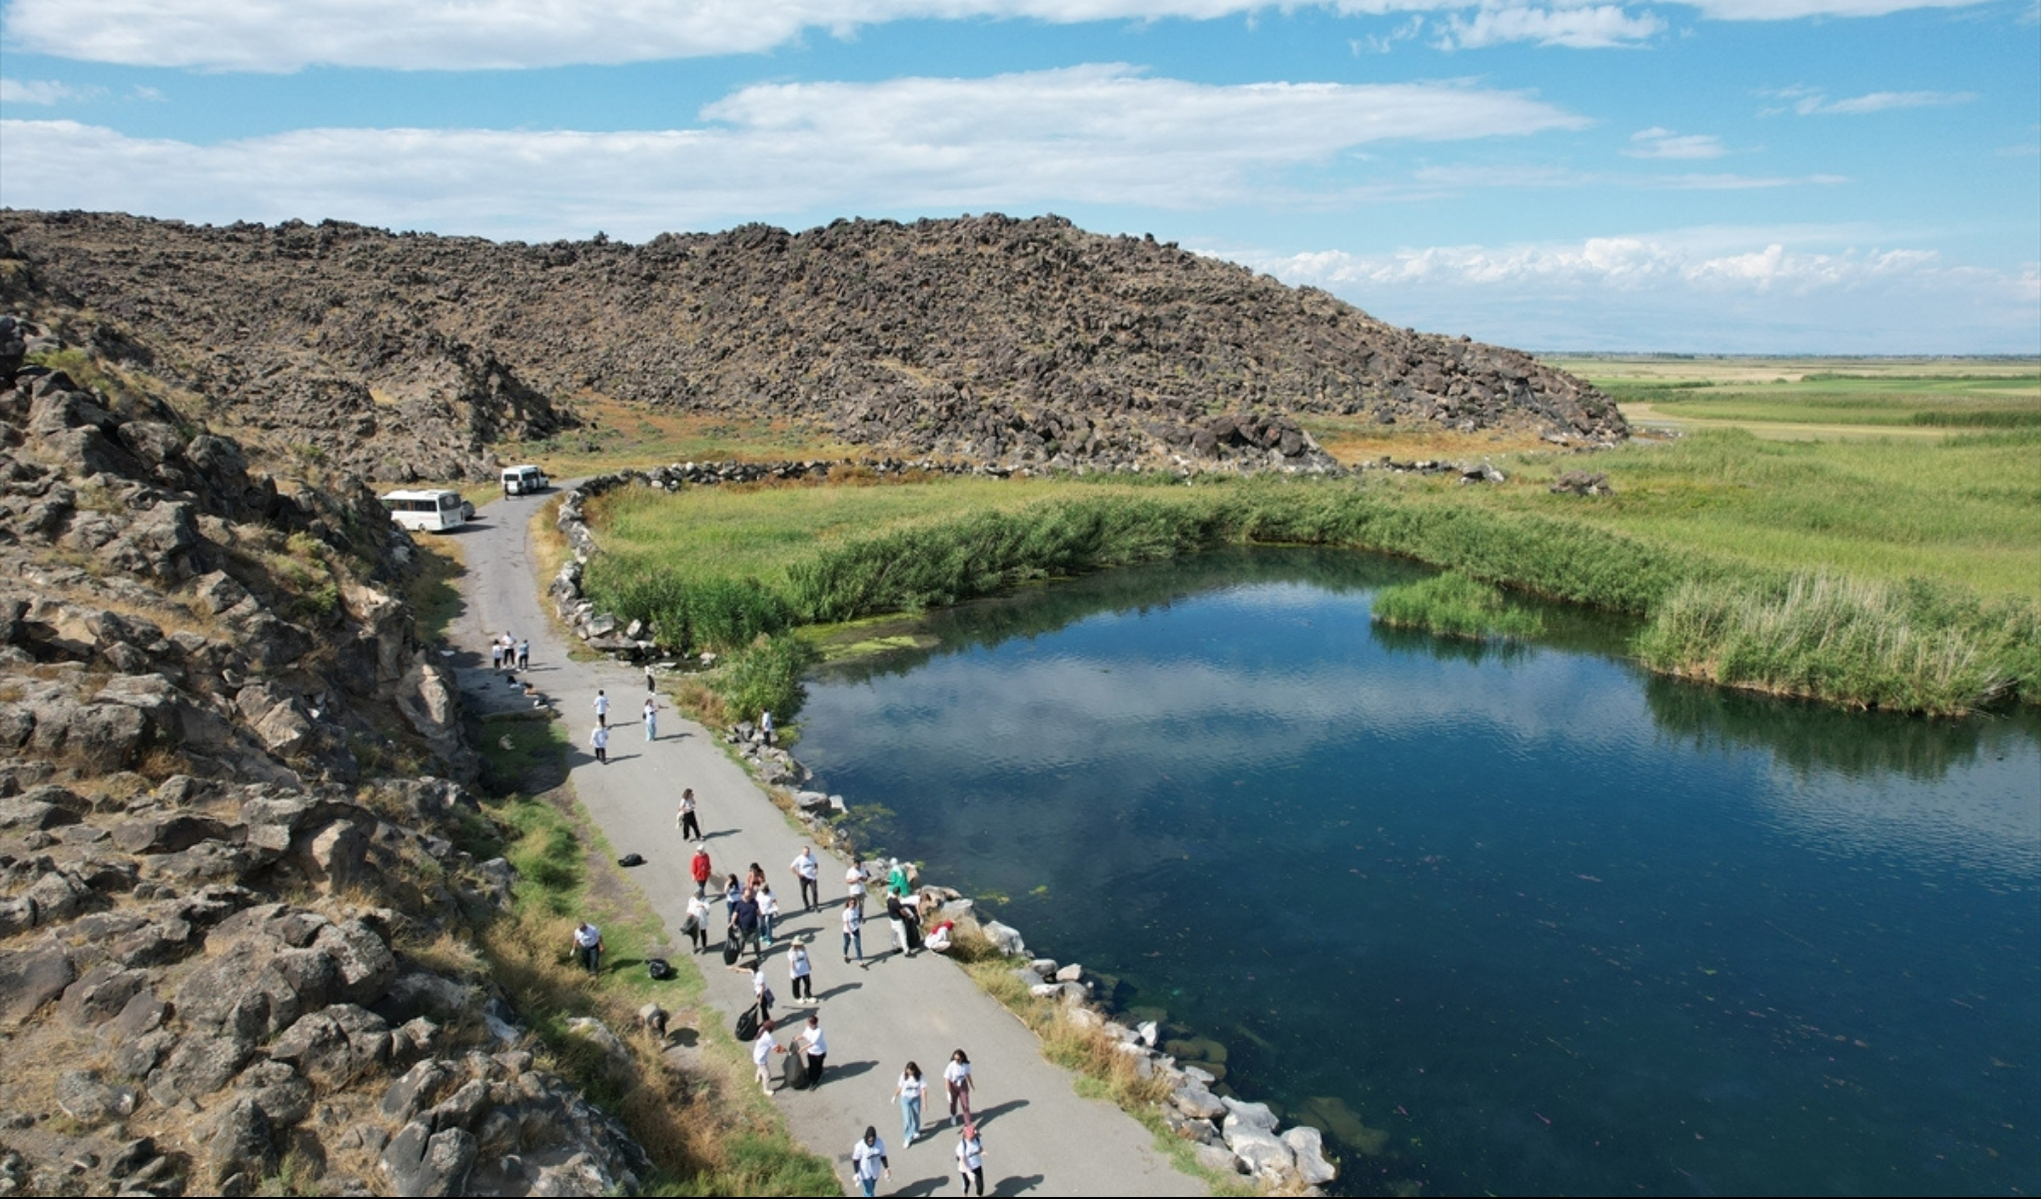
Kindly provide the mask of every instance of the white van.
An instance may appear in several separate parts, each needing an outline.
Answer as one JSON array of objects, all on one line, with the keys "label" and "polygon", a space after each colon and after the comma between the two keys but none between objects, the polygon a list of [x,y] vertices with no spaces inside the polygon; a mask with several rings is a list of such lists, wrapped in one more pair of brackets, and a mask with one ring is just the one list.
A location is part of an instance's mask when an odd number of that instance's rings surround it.
[{"label": "white van", "polygon": [[502,469],[501,480],[505,496],[532,495],[548,489],[549,482],[542,470],[534,465],[520,465]]},{"label": "white van", "polygon": [[466,524],[468,507],[457,491],[438,489],[433,490],[400,490],[382,495],[381,502],[396,524],[411,530],[444,531]]}]

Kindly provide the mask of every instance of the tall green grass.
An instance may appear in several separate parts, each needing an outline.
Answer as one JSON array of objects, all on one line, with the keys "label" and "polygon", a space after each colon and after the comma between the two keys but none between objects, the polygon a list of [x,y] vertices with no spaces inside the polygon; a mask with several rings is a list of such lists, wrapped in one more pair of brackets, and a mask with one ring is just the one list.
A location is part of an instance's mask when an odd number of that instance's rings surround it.
[{"label": "tall green grass", "polygon": [[[586,580],[590,596],[623,619],[646,619],[668,645],[733,649],[736,656],[716,686],[736,712],[790,712],[799,700],[792,628],[952,605],[1042,578],[1065,577],[1228,545],[1281,542],[1378,550],[1447,568],[1468,580],[1651,619],[1638,651],[1654,668],[1749,687],[1907,711],[1962,712],[2014,693],[2041,703],[2041,627],[2032,598],[1985,599],[1968,587],[1911,583],[1895,567],[1910,562],[1908,538],[1943,533],[1949,512],[1895,512],[1900,502],[1880,490],[1891,462],[1854,448],[1821,456],[1731,433],[1690,439],[1695,444],[1604,456],[1620,479],[1616,498],[1586,501],[1522,487],[1480,495],[1382,482],[1258,479],[1161,486],[1077,482],[1016,484],[994,491],[977,482],[632,499],[632,524],[666,532],[597,557]],[[1814,578],[1783,564],[1819,533],[1833,557],[1850,558],[1854,544],[1884,544],[1896,577],[1857,583],[1833,568]],[[2008,535],[2035,523],[2031,510],[1981,515],[1977,501],[1951,494],[1961,517],[1988,526],[1972,558],[2033,552]],[[730,553],[712,553],[675,519],[695,504]],[[1978,457],[2017,455],[2030,433],[1976,435]],[[2036,484],[1996,476],[1976,482],[1984,497],[2017,499]],[[804,536],[775,502],[820,518]],[[1677,515],[1686,521],[1684,537],[1661,531]]]},{"label": "tall green grass", "polygon": [[1372,603],[1372,618],[1392,626],[1422,629],[1442,635],[1466,638],[1532,638],[1542,633],[1545,625],[1538,613],[1509,605],[1497,588],[1454,572],[1447,572],[1425,579],[1386,588],[1376,594]]},{"label": "tall green grass", "polygon": [[1634,645],[1641,661],[1656,670],[1740,687],[1822,699],[1851,706],[1935,713],[1963,713],[2017,693],[2031,702],[2041,700],[2041,622],[2033,605],[2009,601],[1992,604],[1923,583],[1901,586],[1814,573],[1793,575],[1782,588],[1744,580],[1692,581],[1681,585],[1659,608]]}]

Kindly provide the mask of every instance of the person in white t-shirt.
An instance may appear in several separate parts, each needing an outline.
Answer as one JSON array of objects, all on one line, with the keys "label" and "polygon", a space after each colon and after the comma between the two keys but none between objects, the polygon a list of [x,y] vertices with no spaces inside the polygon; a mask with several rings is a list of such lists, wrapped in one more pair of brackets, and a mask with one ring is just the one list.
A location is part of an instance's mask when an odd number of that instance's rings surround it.
[{"label": "person in white t-shirt", "polygon": [[761,1021],[759,1032],[752,1046],[752,1057],[755,1067],[755,1076],[764,1094],[770,1097],[772,1093],[770,1063],[774,1052],[784,1052],[777,1044],[774,1037],[774,1026],[770,1020]]},{"label": "person in white t-shirt", "polygon": [[846,894],[846,903],[857,910],[862,919],[868,876],[861,861],[854,860],[845,873]]},{"label": "person in white t-shirt", "polygon": [[791,987],[791,1003],[815,1004],[812,987],[812,964],[806,946],[806,937],[798,937],[791,945],[788,956],[788,965]]},{"label": "person in white t-shirt", "polygon": [[609,738],[609,730],[604,726],[600,725],[592,731],[590,741],[591,752],[599,763],[606,764],[607,760],[606,754]]},{"label": "person in white t-shirt", "polygon": [[799,883],[799,891],[805,911],[813,911],[819,904],[819,863],[810,847],[804,845],[801,853],[789,864]]},{"label": "person in white t-shirt", "polygon": [[819,1015],[811,1011],[807,1018],[805,1026],[796,1039],[805,1056],[807,1088],[811,1090],[818,1086],[822,1076],[827,1052],[827,1043],[819,1021]]},{"label": "person in white t-shirt", "polygon": [[929,1085],[917,1064],[910,1060],[904,1068],[896,1086],[894,1096],[900,1103],[903,1125],[903,1149],[912,1145],[920,1133],[923,1101]]},{"label": "person in white t-shirt", "polygon": [[607,724],[607,715],[610,709],[611,703],[604,690],[599,689],[592,706],[597,716],[599,725],[606,728]]},{"label": "person in white t-shirt", "polygon": [[890,1168],[883,1142],[878,1136],[874,1127],[868,1126],[863,1135],[853,1146],[851,1156],[854,1176],[859,1183],[863,1195],[869,1199],[876,1194],[876,1186],[881,1177],[890,1178]]},{"label": "person in white t-shirt", "polygon": [[862,965],[864,961],[862,951],[861,939],[862,919],[858,908],[854,905],[846,904],[842,911],[843,945],[843,959],[846,964],[851,962],[854,949],[857,961]]},{"label": "person in white t-shirt", "polygon": [[573,944],[576,955],[590,974],[599,973],[603,944],[600,930],[595,926],[582,921],[573,932]]},{"label": "person in white t-shirt", "polygon": [[780,911],[780,907],[769,886],[759,888],[756,898],[759,911],[761,945],[768,947],[774,942],[774,921]]},{"label": "person in white t-shirt", "polygon": [[975,1180],[977,1196],[983,1197],[984,1193],[982,1140],[974,1123],[966,1123],[961,1130],[955,1153],[963,1194],[972,1194],[972,1185]]},{"label": "person in white t-shirt", "polygon": [[964,1124],[972,1123],[971,1101],[974,1084],[971,1062],[963,1049],[957,1048],[943,1071],[949,1107],[950,1121],[954,1124],[961,1110]]}]

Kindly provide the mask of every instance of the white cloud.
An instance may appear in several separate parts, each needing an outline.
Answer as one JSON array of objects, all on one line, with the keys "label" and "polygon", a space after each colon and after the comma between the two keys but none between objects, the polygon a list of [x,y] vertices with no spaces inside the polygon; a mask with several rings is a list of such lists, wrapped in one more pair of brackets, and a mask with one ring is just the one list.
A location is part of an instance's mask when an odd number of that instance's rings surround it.
[{"label": "white cloud", "polygon": [[1795,227],[1782,229],[1709,228],[1504,246],[1436,246],[1369,255],[1332,250],[1287,255],[1223,252],[1225,256],[1292,283],[1321,286],[1393,323],[1468,332],[1484,339],[1545,348],[1663,350],[1705,352],[2041,352],[2041,275],[2032,264],[2010,271],[1949,263],[1935,250],[1867,244],[1875,230]]},{"label": "white cloud", "polygon": [[1944,106],[1968,103],[1979,99],[1978,94],[1970,92],[1950,93],[1931,91],[1882,91],[1831,102],[1820,89],[1796,86],[1765,91],[1761,94],[1789,101],[1786,105],[1763,109],[1763,115],[1773,115],[1790,110],[1800,115],[1863,115],[1891,110]]},{"label": "white cloud", "polygon": [[1637,132],[1631,136],[1632,147],[1624,152],[1627,156],[1650,159],[1710,159],[1722,156],[1727,152],[1716,135],[1680,135],[1669,129],[1654,127]]},{"label": "white cloud", "polygon": [[1289,172],[1374,142],[1460,140],[1583,127],[1585,119],[1523,94],[1447,84],[1340,85],[1283,83],[1213,86],[1144,76],[1122,65],[1090,66],[974,79],[907,78],[879,83],[805,83],[747,87],[708,107],[696,128],[626,132],[381,129],[310,129],[211,145],[141,139],[71,122],[8,122],[0,127],[0,201],[13,206],[114,208],[201,220],[337,217],[407,227],[540,238],[605,230],[621,236],[816,210],[1033,208],[1050,204],[1132,204],[1174,209],[1319,198],[1285,183]]},{"label": "white cloud", "polygon": [[41,80],[19,80],[11,78],[0,78],[0,103],[10,103],[49,106],[69,100],[88,98],[91,89],[78,89],[57,81]]},{"label": "white cloud", "polygon": [[1452,15],[1443,22],[1435,45],[1442,49],[1473,49],[1513,42],[1533,42],[1543,45],[1588,49],[1638,45],[1667,28],[1662,20],[1647,13],[1633,17],[1621,5],[1600,5],[1588,7],[1551,9],[1519,6],[1483,7],[1470,16]]},{"label": "white cloud", "polygon": [[[1450,13],[1435,30],[1448,46],[1467,48],[1517,41],[1576,47],[1634,45],[1665,28],[1663,20],[1636,4],[1513,0],[1160,0],[292,0],[291,4],[211,0],[12,0],[5,11],[5,37],[18,50],[76,59],[138,65],[285,72],[316,64],[410,69],[474,69],[610,63],[768,51],[814,29],[845,37],[860,27],[910,19],[1031,19],[1059,23],[1108,20],[1203,19],[1315,7],[1343,14]],[[1875,16],[1903,9],[1965,5],[1980,0],[1691,0],[1703,16],[1736,20],[1815,16]]]}]

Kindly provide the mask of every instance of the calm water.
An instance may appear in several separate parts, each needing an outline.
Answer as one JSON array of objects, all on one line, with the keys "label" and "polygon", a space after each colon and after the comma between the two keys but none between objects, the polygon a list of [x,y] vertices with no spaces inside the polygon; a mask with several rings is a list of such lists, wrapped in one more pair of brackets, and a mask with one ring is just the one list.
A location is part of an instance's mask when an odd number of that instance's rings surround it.
[{"label": "calm water", "polygon": [[1551,642],[1508,654],[1370,627],[1369,594],[1412,568],[1361,555],[1260,549],[1114,573],[946,614],[927,626],[942,646],[812,683],[800,753],[888,847],[970,894],[1006,896],[996,908],[1040,949],[1108,976],[1123,1007],[1158,1009],[1243,1093],[1328,1129],[1347,1158],[1347,1191],[1685,1193],[2033,1193],[2041,1188],[2041,731],[2032,715],[1957,724],[1854,715],[1654,680],[1612,656],[1620,631],[1561,611]]}]

